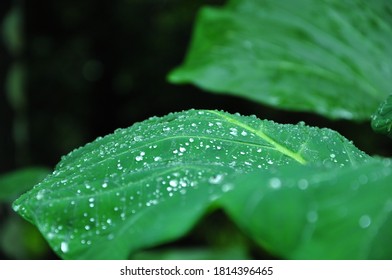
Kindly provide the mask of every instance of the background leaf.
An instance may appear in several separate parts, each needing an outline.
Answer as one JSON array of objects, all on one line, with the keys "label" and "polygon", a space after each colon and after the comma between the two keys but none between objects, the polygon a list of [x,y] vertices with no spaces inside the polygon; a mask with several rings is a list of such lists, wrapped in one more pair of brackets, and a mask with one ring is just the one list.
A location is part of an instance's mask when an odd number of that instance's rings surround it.
[{"label": "background leaf", "polygon": [[169,75],[169,81],[176,83],[192,83],[204,89],[218,93],[232,94],[284,109],[315,112],[330,118],[339,118],[360,120],[369,119],[379,104],[392,89],[389,81],[392,75],[392,20],[392,2],[383,0],[371,1],[358,0],[342,1],[335,0],[331,1],[300,0],[296,1],[274,0],[232,0],[223,8],[205,8],[201,10],[195,29],[191,46],[184,63]]},{"label": "background leaf", "polygon": [[381,103],[376,113],[372,116],[371,125],[374,131],[381,133],[386,134],[391,137],[392,137],[392,95],[389,95],[385,101]]},{"label": "background leaf", "polygon": [[245,176],[239,176],[231,182],[234,186],[232,192],[222,198],[222,204],[234,221],[238,224],[261,245],[283,258],[294,259],[392,259],[392,247],[385,245],[391,243],[392,229],[392,189],[390,183],[392,179],[392,161],[388,159],[368,161],[358,166],[348,166],[341,168],[317,168],[306,166],[282,167],[273,172],[257,173]]},{"label": "background leaf", "polygon": [[52,174],[30,191],[14,202],[14,210],[37,226],[52,247],[64,259],[124,259],[131,252],[175,239],[189,231],[207,210],[215,208],[215,201],[232,188],[230,184],[220,185],[226,175],[243,174],[256,170],[267,170],[273,166],[313,164],[333,166],[357,165],[370,158],[333,130],[297,125],[283,125],[268,121],[216,111],[190,110],[144,121],[95,141],[71,153],[62,159]]},{"label": "background leaf", "polygon": [[30,189],[36,184],[43,180],[50,172],[49,168],[39,167],[29,167],[22,169],[18,170],[7,173],[0,176],[0,201],[12,202],[15,198]]}]

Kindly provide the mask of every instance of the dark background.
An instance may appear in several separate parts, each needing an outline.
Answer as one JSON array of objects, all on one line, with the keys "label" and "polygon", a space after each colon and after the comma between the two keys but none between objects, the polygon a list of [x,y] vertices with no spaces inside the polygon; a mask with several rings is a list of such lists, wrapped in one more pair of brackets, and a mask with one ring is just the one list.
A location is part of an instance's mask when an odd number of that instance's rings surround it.
[{"label": "dark background", "polygon": [[[120,127],[126,127],[152,116],[161,116],[171,112],[194,108],[222,109],[233,113],[250,114],[284,123],[295,123],[302,120],[311,125],[333,128],[351,140],[361,149],[371,154],[391,156],[390,141],[385,137],[372,133],[368,123],[358,124],[346,121],[330,121],[316,115],[275,110],[246,100],[225,95],[217,95],[206,92],[190,85],[171,85],[166,80],[167,73],[182,62],[191,38],[192,28],[199,8],[203,5],[224,5],[224,0],[124,0],[102,1],[90,0],[22,1],[0,0],[0,19],[3,24],[11,10],[16,8],[20,12],[18,18],[19,27],[10,30],[18,43],[10,46],[8,36],[1,36],[0,56],[0,174],[28,166],[46,166],[52,169],[61,156],[99,136],[103,136]],[[3,216],[12,214],[9,205],[2,205]],[[21,256],[43,258],[42,252],[38,254],[26,254]]]}]

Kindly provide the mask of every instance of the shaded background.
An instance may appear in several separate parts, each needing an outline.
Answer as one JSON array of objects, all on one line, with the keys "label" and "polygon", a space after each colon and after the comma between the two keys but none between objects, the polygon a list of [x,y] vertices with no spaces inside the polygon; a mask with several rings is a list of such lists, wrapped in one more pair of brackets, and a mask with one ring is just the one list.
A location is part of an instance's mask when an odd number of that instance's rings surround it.
[{"label": "shaded background", "polygon": [[[221,109],[234,113],[250,114],[284,123],[296,123],[302,119],[311,125],[333,128],[354,142],[356,146],[370,154],[392,156],[389,139],[372,133],[368,123],[357,124],[346,121],[330,121],[312,114],[287,112],[277,110],[235,97],[211,94],[189,85],[171,85],[166,80],[167,73],[182,62],[191,38],[192,27],[199,8],[203,5],[223,5],[225,0],[124,0],[102,1],[85,0],[81,1],[57,0],[16,1],[2,0],[0,4],[0,17],[2,29],[0,57],[0,175],[26,166],[44,166],[53,168],[63,155],[84,144],[112,132],[118,127],[126,127],[152,116],[161,116],[171,112],[193,108],[208,109]],[[0,209],[0,258],[55,258],[36,229],[23,221],[12,212],[9,203],[2,203]],[[210,219],[223,219],[220,213],[213,215]]]}]

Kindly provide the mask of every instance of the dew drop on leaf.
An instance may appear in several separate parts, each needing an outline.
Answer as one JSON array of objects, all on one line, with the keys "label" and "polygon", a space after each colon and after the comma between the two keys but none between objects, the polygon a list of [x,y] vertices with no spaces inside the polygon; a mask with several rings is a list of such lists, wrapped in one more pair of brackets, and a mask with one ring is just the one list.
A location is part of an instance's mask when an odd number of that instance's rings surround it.
[{"label": "dew drop on leaf", "polygon": [[232,190],[234,186],[233,184],[227,183],[228,184],[224,184],[222,187],[222,191],[224,192],[228,192]]},{"label": "dew drop on leaf", "polygon": [[316,211],[309,211],[307,214],[307,218],[308,222],[313,223],[317,221],[318,219],[318,215]]},{"label": "dew drop on leaf", "polygon": [[169,185],[172,187],[177,187],[178,185],[178,180],[172,179],[174,180],[170,180],[169,183]]},{"label": "dew drop on leaf", "polygon": [[361,228],[368,228],[371,224],[371,219],[369,215],[364,215],[362,216],[361,216],[359,220],[359,224]]},{"label": "dew drop on leaf", "polygon": [[161,160],[162,158],[158,156],[157,156],[155,157],[154,158],[155,163],[156,162]]},{"label": "dew drop on leaf", "polygon": [[269,184],[271,188],[275,189],[279,189],[280,188],[282,184],[280,179],[276,177],[273,177],[275,178],[271,178],[269,181]]},{"label": "dew drop on leaf", "polygon": [[41,190],[37,193],[36,198],[37,200],[41,200],[44,196],[44,190]]},{"label": "dew drop on leaf", "polygon": [[60,248],[63,253],[67,253],[69,251],[69,247],[67,242],[61,242]]},{"label": "dew drop on leaf", "polygon": [[303,190],[307,189],[307,188],[309,184],[307,180],[305,179],[301,179],[298,181],[298,185],[299,189]]},{"label": "dew drop on leaf", "polygon": [[222,174],[218,174],[209,178],[209,183],[214,184],[218,184],[223,181],[224,175]]},{"label": "dew drop on leaf", "polygon": [[238,130],[235,128],[230,128],[230,134],[234,136],[237,136],[238,134]]}]

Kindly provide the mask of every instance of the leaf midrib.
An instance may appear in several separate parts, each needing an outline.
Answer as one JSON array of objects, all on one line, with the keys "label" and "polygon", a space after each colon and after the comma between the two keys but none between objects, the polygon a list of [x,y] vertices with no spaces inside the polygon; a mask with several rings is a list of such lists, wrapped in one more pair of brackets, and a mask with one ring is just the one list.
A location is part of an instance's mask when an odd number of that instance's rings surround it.
[{"label": "leaf midrib", "polygon": [[263,140],[268,143],[273,147],[279,152],[293,159],[303,165],[307,163],[307,162],[302,156],[300,153],[291,151],[291,150],[277,142],[270,137],[262,131],[263,127],[262,124],[259,129],[255,129],[244,123],[240,122],[239,121],[220,112],[211,110],[208,110],[208,112],[219,116],[220,117],[233,124],[243,128],[251,132],[262,139]]}]

